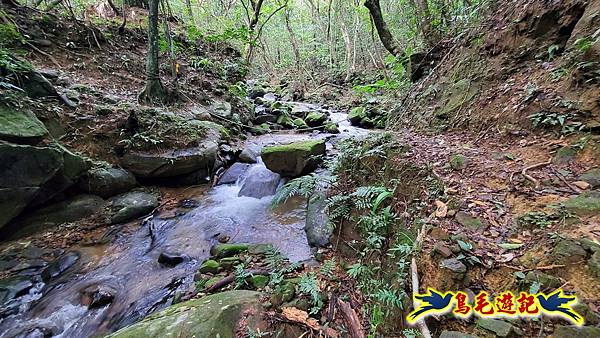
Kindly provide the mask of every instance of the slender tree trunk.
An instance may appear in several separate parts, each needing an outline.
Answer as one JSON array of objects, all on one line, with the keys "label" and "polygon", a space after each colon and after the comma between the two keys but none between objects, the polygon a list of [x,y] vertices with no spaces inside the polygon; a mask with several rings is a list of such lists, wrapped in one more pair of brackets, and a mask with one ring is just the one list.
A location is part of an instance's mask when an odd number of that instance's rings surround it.
[{"label": "slender tree trunk", "polygon": [[295,65],[297,70],[301,69],[300,68],[300,54],[295,34],[291,26],[289,14],[289,10],[287,8],[284,13],[285,13],[285,22],[288,33],[290,37],[290,41],[292,46],[293,51],[295,60]]},{"label": "slender tree trunk", "polygon": [[191,20],[192,23],[195,24],[195,18],[194,18],[191,4],[191,0],[185,0],[185,1],[187,12],[188,15]]},{"label": "slender tree trunk", "polygon": [[414,0],[419,15],[418,16],[420,19],[420,25],[423,38],[427,46],[433,46],[438,40],[438,34],[434,29],[431,23],[431,17],[427,0]]},{"label": "slender tree trunk", "polygon": [[388,52],[395,56],[399,56],[401,54],[401,50],[399,46],[393,37],[384,20],[383,17],[380,5],[379,0],[366,0],[364,4],[369,11],[372,18],[380,39],[382,43]]},{"label": "slender tree trunk", "polygon": [[158,59],[159,55],[159,45],[158,40],[159,36],[158,27],[159,0],[149,0],[148,38],[148,51],[146,67],[146,84],[139,96],[139,102],[154,104],[165,103],[167,98],[167,93],[160,80]]}]

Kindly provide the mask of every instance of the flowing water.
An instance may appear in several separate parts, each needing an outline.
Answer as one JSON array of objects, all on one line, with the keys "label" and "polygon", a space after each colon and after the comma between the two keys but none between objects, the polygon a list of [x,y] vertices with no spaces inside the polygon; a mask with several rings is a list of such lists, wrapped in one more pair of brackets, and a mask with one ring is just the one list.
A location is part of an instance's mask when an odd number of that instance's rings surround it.
[{"label": "flowing water", "polygon": [[[298,199],[291,199],[285,204],[275,208],[271,207],[271,196],[260,198],[237,196],[246,178],[242,177],[234,184],[216,186],[200,196],[195,197],[196,207],[175,218],[165,219],[157,216],[144,222],[129,234],[120,236],[113,242],[104,246],[82,247],[76,249],[79,260],[63,274],[48,284],[39,281],[28,290],[28,294],[14,300],[12,314],[0,320],[0,337],[85,337],[110,332],[140,320],[147,315],[170,304],[177,292],[184,292],[193,287],[193,275],[201,263],[210,256],[210,247],[216,243],[218,237],[227,236],[234,243],[271,243],[292,261],[308,261],[313,258],[303,229],[305,221],[305,203]],[[255,138],[250,142],[261,146],[267,143],[289,142],[294,140],[321,137],[325,135],[291,134],[270,134]],[[366,131],[350,126],[346,119],[346,114],[331,113],[331,119],[339,123],[342,136],[364,135]],[[104,290],[115,298],[94,307],[90,306],[90,291]],[[158,262],[158,258],[164,252],[181,258],[183,262],[174,266],[166,266]],[[247,171],[266,170],[260,161]]]}]

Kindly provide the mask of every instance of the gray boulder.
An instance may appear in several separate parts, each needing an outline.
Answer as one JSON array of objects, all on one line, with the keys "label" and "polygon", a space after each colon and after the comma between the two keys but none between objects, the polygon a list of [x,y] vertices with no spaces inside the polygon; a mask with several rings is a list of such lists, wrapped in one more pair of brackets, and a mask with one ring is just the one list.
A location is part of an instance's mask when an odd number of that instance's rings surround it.
[{"label": "gray boulder", "polygon": [[305,231],[309,245],[315,247],[324,247],[330,243],[330,239],[333,233],[333,227],[329,225],[327,214],[325,211],[325,201],[326,199],[324,194],[319,194],[309,199],[306,216]]},{"label": "gray boulder", "polygon": [[122,166],[131,171],[135,176],[145,178],[161,178],[178,176],[188,174],[206,168],[212,168],[217,158],[218,147],[218,143],[214,141],[207,141],[198,147],[160,152],[131,152],[124,155],[121,159]]},{"label": "gray boulder", "polygon": [[270,146],[263,148],[261,156],[267,168],[285,177],[297,177],[315,170],[322,159],[319,157],[325,155],[326,151],[325,140],[310,140],[308,141],[303,141],[282,145]]},{"label": "gray boulder", "polygon": [[67,200],[46,206],[31,213],[29,215],[18,218],[10,224],[10,233],[5,237],[12,238],[18,238],[55,227],[60,224],[77,221],[86,218],[99,211],[105,206],[105,201],[100,197],[92,195],[79,195]]},{"label": "gray boulder", "polygon": [[254,147],[249,145],[243,149],[239,156],[239,161],[245,163],[256,163],[259,151],[256,148],[258,147]]},{"label": "gray boulder", "polygon": [[264,167],[259,165],[257,165],[250,168],[247,173],[246,178],[237,196],[244,196],[258,198],[274,195],[281,179],[280,175],[271,171]]},{"label": "gray boulder", "polygon": [[158,196],[155,194],[142,191],[134,191],[126,193],[117,196],[112,199],[110,208],[112,212],[111,221],[113,224],[126,222],[133,219],[150,213],[159,205]]},{"label": "gray boulder", "polygon": [[218,182],[219,185],[224,184],[233,184],[237,182],[237,180],[245,174],[250,166],[250,164],[236,162],[229,168],[225,172],[221,177]]},{"label": "gray boulder", "polygon": [[78,186],[83,191],[106,198],[131,190],[136,186],[135,176],[128,171],[120,168],[95,168],[90,170],[79,179]]},{"label": "gray boulder", "polygon": [[583,173],[579,176],[579,180],[584,181],[590,184],[592,188],[600,187],[600,168],[596,168],[587,171]]}]

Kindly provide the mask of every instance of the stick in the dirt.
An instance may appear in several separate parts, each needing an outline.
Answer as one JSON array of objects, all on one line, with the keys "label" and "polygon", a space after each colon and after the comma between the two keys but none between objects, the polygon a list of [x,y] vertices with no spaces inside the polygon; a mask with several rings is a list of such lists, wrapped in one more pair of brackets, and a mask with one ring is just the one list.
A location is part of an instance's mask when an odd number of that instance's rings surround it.
[{"label": "stick in the dirt", "polygon": [[526,171],[540,167],[551,164],[552,159],[551,157],[548,161],[535,164],[524,168],[521,173],[524,177],[533,183],[536,189],[539,187],[539,181],[526,173],[528,172]]},{"label": "stick in the dirt", "polygon": [[[411,272],[412,290],[413,294],[417,294],[419,291],[419,279],[416,261],[414,254],[411,260]],[[426,231],[426,227],[432,218],[434,214],[432,214],[425,223],[424,222],[415,242],[415,247],[418,248],[421,244],[424,239]],[[420,318],[416,323],[420,330],[423,337],[426,338],[432,338],[431,334],[424,320]]]},{"label": "stick in the dirt", "polygon": [[356,313],[349,304],[345,302],[338,298],[337,303],[340,310],[343,318],[345,322],[351,338],[364,338],[365,334],[363,330],[359,319]]}]

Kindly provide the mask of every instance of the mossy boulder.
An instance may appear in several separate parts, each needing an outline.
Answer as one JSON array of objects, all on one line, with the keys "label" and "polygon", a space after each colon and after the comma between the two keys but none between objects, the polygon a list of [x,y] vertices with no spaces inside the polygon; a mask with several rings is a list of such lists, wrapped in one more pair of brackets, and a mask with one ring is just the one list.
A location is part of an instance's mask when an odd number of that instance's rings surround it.
[{"label": "mossy boulder", "polygon": [[78,183],[79,188],[88,193],[100,196],[106,198],[129,191],[135,187],[137,183],[133,174],[126,170],[119,168],[110,168],[98,167],[87,171],[80,179]]},{"label": "mossy boulder", "polygon": [[600,279],[600,251],[598,251],[593,254],[588,261],[587,264],[589,268],[591,273],[596,277]]},{"label": "mossy boulder", "polygon": [[315,247],[323,247],[329,244],[334,229],[329,223],[325,205],[326,198],[324,194],[320,194],[310,199],[307,206],[305,228],[304,228],[309,245]]},{"label": "mossy boulder", "polygon": [[324,124],[327,120],[327,115],[323,113],[317,112],[312,112],[308,114],[307,115],[305,119],[306,124],[311,127],[316,127],[324,125]]},{"label": "mossy boulder", "polygon": [[298,117],[293,120],[292,123],[295,128],[300,129],[308,128],[308,126],[305,121],[301,118]]},{"label": "mossy boulder", "polygon": [[264,147],[262,151],[262,159],[268,169],[285,177],[296,177],[314,171],[322,160],[320,156],[325,155],[326,151],[325,140],[310,140],[308,141],[301,141],[288,144]]},{"label": "mossy boulder", "polygon": [[246,243],[219,243],[212,247],[210,252],[212,256],[219,258],[230,257],[248,251],[250,244]]},{"label": "mossy boulder", "polygon": [[250,281],[254,288],[259,289],[261,289],[265,287],[269,282],[269,277],[264,275],[255,275],[250,278]]},{"label": "mossy boulder", "polygon": [[13,142],[20,143],[34,144],[42,140],[46,136],[48,135],[48,131],[44,125],[32,112],[19,110],[15,108],[0,105],[0,139]]},{"label": "mossy boulder", "polygon": [[552,289],[560,287],[562,284],[560,278],[544,273],[538,270],[534,270],[527,273],[525,279],[524,278],[525,283],[530,284],[537,282],[541,284],[545,288],[552,288]]},{"label": "mossy boulder", "polygon": [[569,199],[563,203],[566,209],[579,215],[584,216],[596,214],[600,213],[600,191],[590,191],[581,194],[574,198]]},{"label": "mossy boulder", "polygon": [[589,326],[584,326],[580,327],[576,326],[558,326],[550,337],[553,338],[571,338],[575,337],[580,338],[595,338],[600,337],[600,328]]},{"label": "mossy boulder", "polygon": [[352,125],[361,125],[361,121],[367,117],[366,108],[362,106],[352,108],[348,114],[348,119]]},{"label": "mossy boulder", "polygon": [[249,327],[253,329],[261,323],[262,308],[260,297],[261,293],[252,291],[240,290],[234,290],[210,295],[199,299],[183,302],[169,307],[157,313],[150,315],[140,322],[124,328],[108,336],[114,338],[135,338],[139,337],[154,338],[202,337],[234,338],[238,329],[245,333]]},{"label": "mossy boulder", "polygon": [[217,261],[210,259],[205,261],[204,261],[198,270],[199,273],[208,273],[213,274],[217,273],[220,267],[220,265]]},{"label": "mossy boulder", "polygon": [[586,171],[579,176],[579,180],[584,181],[590,184],[592,188],[595,188],[600,186],[600,168],[597,168]]},{"label": "mossy boulder", "polygon": [[325,132],[333,134],[337,134],[341,132],[340,131],[337,124],[332,122],[325,124],[324,130]]},{"label": "mossy boulder", "polygon": [[294,124],[293,120],[289,115],[285,113],[280,113],[282,114],[278,116],[277,120],[277,124],[279,124],[285,127],[290,127],[290,128],[294,126]]},{"label": "mossy boulder", "polygon": [[551,161],[555,164],[566,164],[570,163],[574,161],[577,155],[577,151],[574,148],[570,147],[563,147],[558,149],[555,155]]},{"label": "mossy boulder", "polygon": [[505,321],[489,318],[480,318],[477,322],[477,326],[486,330],[493,332],[496,336],[501,337],[508,337],[514,332],[520,331],[511,324]]},{"label": "mossy boulder", "polygon": [[461,154],[455,154],[451,156],[449,160],[449,164],[452,169],[457,171],[466,169],[468,165],[468,159],[465,155]]},{"label": "mossy boulder", "polygon": [[561,239],[553,248],[550,254],[549,261],[556,264],[567,264],[576,263],[585,259],[587,255],[586,250],[581,246],[579,242],[571,239]]}]

